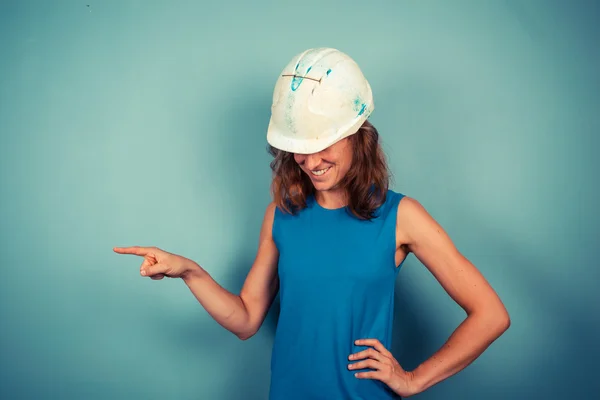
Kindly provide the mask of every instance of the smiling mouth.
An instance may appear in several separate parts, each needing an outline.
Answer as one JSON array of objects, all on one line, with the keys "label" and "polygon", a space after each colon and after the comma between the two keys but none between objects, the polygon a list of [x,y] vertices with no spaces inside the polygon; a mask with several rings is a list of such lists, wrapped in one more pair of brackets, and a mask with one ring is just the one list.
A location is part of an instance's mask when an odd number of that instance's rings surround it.
[{"label": "smiling mouth", "polygon": [[323,169],[317,170],[311,170],[311,174],[315,176],[321,176],[328,172],[331,167],[328,167]]}]

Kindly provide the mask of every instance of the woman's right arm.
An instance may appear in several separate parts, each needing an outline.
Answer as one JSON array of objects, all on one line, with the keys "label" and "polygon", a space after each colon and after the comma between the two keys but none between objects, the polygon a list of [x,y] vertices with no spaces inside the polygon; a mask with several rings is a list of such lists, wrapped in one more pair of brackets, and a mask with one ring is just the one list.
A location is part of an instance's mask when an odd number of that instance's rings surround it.
[{"label": "woman's right arm", "polygon": [[202,268],[196,265],[181,277],[198,301],[217,322],[243,340],[249,339],[257,332],[262,324],[279,288],[279,283],[277,269],[279,254],[272,237],[272,230],[275,208],[275,204],[271,202],[265,213],[260,233],[258,250],[254,261],[241,290],[240,295],[235,295],[221,286]]}]

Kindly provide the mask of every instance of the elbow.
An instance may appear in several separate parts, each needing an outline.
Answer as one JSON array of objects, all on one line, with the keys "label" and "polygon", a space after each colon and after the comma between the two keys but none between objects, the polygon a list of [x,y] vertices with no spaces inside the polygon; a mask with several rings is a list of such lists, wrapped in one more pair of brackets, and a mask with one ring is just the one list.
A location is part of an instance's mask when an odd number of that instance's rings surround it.
[{"label": "elbow", "polygon": [[241,340],[245,341],[253,337],[257,333],[259,326],[257,326],[252,317],[249,308],[244,300],[240,294],[239,298],[245,314],[245,318],[238,327],[238,329],[232,332]]},{"label": "elbow", "polygon": [[510,328],[511,322],[508,312],[504,306],[499,307],[495,306],[493,307],[484,308],[474,312],[470,313],[482,323],[482,327],[492,335],[495,340]]},{"label": "elbow", "polygon": [[237,332],[236,335],[240,340],[245,341],[253,337],[257,332],[257,330],[255,329],[248,329],[248,330]]},{"label": "elbow", "polygon": [[507,311],[504,307],[501,307],[488,313],[488,326],[490,331],[494,332],[494,335],[496,338],[500,336],[509,329],[511,324],[511,320],[509,315]]},{"label": "elbow", "polygon": [[508,330],[511,325],[511,320],[509,315],[506,309],[504,307],[497,318],[499,329],[501,334]]},{"label": "elbow", "polygon": [[236,335],[240,340],[245,341],[249,339],[255,335],[251,333],[239,333],[241,334],[236,334]]}]

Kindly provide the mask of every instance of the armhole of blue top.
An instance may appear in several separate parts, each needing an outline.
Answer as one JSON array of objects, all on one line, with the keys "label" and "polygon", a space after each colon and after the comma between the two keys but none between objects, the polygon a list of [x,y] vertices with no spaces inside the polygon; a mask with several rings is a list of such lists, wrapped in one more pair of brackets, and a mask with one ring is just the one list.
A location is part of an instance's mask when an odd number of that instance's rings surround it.
[{"label": "armhole of blue top", "polygon": [[392,267],[394,268],[394,272],[397,274],[400,270],[405,262],[406,258],[397,266],[396,265],[395,257],[397,249],[396,245],[397,239],[397,220],[398,208],[401,201],[406,195],[399,193],[395,193],[394,196],[390,211],[393,213],[392,222],[393,220],[393,233],[392,237],[393,237]]}]

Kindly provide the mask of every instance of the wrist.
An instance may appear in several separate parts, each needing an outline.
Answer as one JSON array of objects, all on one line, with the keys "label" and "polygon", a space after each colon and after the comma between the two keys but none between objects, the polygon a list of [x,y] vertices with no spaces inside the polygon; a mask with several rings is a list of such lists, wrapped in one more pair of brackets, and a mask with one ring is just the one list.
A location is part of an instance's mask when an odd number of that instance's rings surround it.
[{"label": "wrist", "polygon": [[426,388],[426,381],[423,375],[422,369],[421,371],[420,366],[415,369],[411,371],[406,371],[409,375],[409,379],[410,384],[409,384],[411,395],[415,395],[423,392]]},{"label": "wrist", "polygon": [[204,271],[198,264],[191,260],[187,260],[187,262],[185,266],[185,269],[181,276],[182,280],[184,280],[186,283],[197,278],[201,277],[204,272]]},{"label": "wrist", "polygon": [[415,378],[414,372],[410,371],[403,370],[400,374],[396,375],[395,381],[389,384],[390,388],[397,394],[403,398],[407,398],[420,393],[421,389],[418,382]]}]

